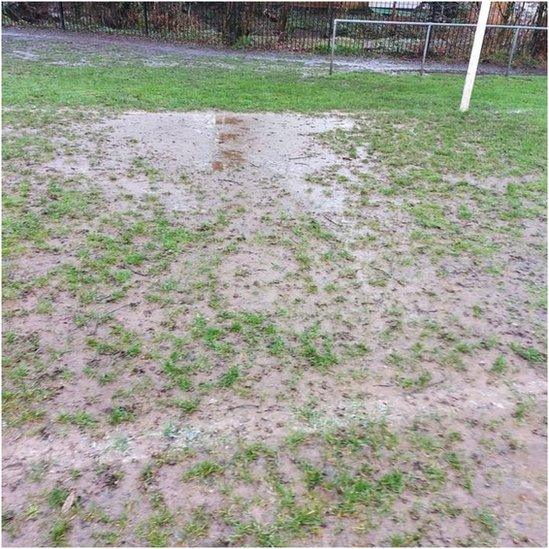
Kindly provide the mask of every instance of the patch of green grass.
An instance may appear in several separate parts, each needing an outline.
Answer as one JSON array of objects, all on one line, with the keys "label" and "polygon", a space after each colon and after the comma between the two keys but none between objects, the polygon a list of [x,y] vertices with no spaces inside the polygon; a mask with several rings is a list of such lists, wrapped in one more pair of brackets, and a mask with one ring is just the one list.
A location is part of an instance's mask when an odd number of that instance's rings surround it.
[{"label": "patch of green grass", "polygon": [[232,322],[227,331],[234,334],[238,334],[249,349],[267,349],[270,354],[277,356],[281,356],[285,349],[285,343],[278,331],[277,326],[268,320],[266,316],[262,314],[248,311],[236,312],[223,311],[219,315],[220,320]]},{"label": "patch of green grass", "polygon": [[193,369],[191,365],[182,362],[184,359],[184,355],[178,351],[174,351],[170,355],[168,359],[163,363],[162,370],[170,379],[177,386],[184,391],[188,391],[192,389],[192,382],[189,376]]},{"label": "patch of green grass", "polygon": [[446,482],[447,478],[446,472],[439,468],[433,465],[429,465],[424,468],[423,473],[428,482],[430,486],[436,489],[440,488]]},{"label": "patch of green grass", "polygon": [[288,506],[282,514],[277,519],[276,524],[278,532],[283,533],[291,538],[300,538],[316,530],[322,523],[322,514],[320,508],[311,503],[305,506],[299,506],[295,504]]},{"label": "patch of green grass", "polygon": [[190,520],[184,525],[183,530],[186,537],[192,540],[198,539],[206,535],[210,527],[211,518],[203,508],[198,508],[193,511]]},{"label": "patch of green grass", "polygon": [[323,433],[323,438],[329,449],[334,452],[339,453],[345,450],[356,452],[360,452],[366,447],[375,453],[383,449],[393,449],[397,443],[397,437],[389,428],[387,424],[384,420],[368,420],[358,423],[349,425],[345,428],[331,428]]},{"label": "patch of green grass", "polygon": [[300,336],[300,354],[307,362],[311,366],[320,370],[326,370],[338,363],[338,357],[334,354],[332,340],[327,336],[320,333],[319,325],[315,324],[312,328],[303,332]]},{"label": "patch of green grass", "polygon": [[394,471],[384,475],[379,479],[378,484],[379,488],[388,492],[399,494],[403,491],[404,487],[404,477],[401,471]]},{"label": "patch of green grass", "polygon": [[46,240],[49,235],[49,230],[44,224],[40,216],[34,212],[28,212],[15,215],[8,213],[3,217],[3,250],[5,257],[14,256],[20,253],[26,249],[25,244],[32,244],[40,247],[45,245]]},{"label": "patch of green grass", "polygon": [[231,366],[225,373],[220,376],[218,383],[219,387],[225,388],[229,388],[233,386],[241,377],[240,370],[238,366]]},{"label": "patch of green grass", "polygon": [[414,430],[411,434],[411,441],[414,446],[422,451],[428,455],[432,455],[437,453],[441,447],[441,442],[434,437],[426,433]]},{"label": "patch of green grass", "polygon": [[508,367],[507,362],[504,356],[503,355],[499,355],[494,361],[490,370],[492,372],[500,375],[505,373],[506,372]]},{"label": "patch of green grass", "polygon": [[275,451],[263,443],[259,442],[255,442],[243,446],[237,453],[235,456],[235,460],[247,463],[253,462],[262,456],[267,457],[273,457],[277,454]]},{"label": "patch of green grass", "polygon": [[187,67],[175,69],[164,67],[129,66],[105,67],[69,67],[20,60],[6,62],[3,71],[3,101],[5,106],[38,105],[76,107],[112,107],[124,110],[140,109],[149,110],[193,110],[213,108],[237,112],[248,111],[324,111],[338,109],[362,111],[392,109],[417,112],[426,111],[451,112],[455,118],[475,119],[475,111],[493,109],[521,109],[516,118],[521,120],[536,108],[543,110],[546,82],[543,77],[508,79],[496,76],[477,77],[471,114],[461,115],[458,111],[463,82],[462,75],[429,75],[428,79],[415,75],[386,75],[364,72],[309,75],[304,76],[297,70],[289,69],[258,73],[253,67],[242,66],[231,70],[206,67]]},{"label": "patch of green grass", "polygon": [[426,388],[429,384],[432,378],[431,372],[427,371],[423,371],[416,377],[410,377],[398,376],[396,380],[397,382],[402,388],[407,389],[420,390]]},{"label": "patch of green grass", "polygon": [[392,547],[417,547],[421,546],[422,535],[421,532],[410,532],[408,533],[401,533],[395,534],[390,537],[390,541],[389,545]]},{"label": "patch of green grass", "polygon": [[450,226],[447,216],[440,205],[429,203],[424,204],[416,205],[410,209],[412,215],[416,221],[421,227],[437,229],[448,229]]},{"label": "patch of green grass", "polygon": [[373,505],[380,510],[389,508],[396,497],[404,490],[405,482],[403,473],[395,470],[385,474],[376,480],[369,476],[369,472],[365,471],[358,475],[352,475],[347,472],[340,474],[331,484],[341,496],[338,508],[339,513],[346,515],[351,515],[357,512],[361,507]]},{"label": "patch of green grass", "polygon": [[270,342],[267,347],[269,352],[274,356],[279,357],[283,355],[286,349],[286,345],[284,341],[281,336],[275,336]]},{"label": "patch of green grass", "polygon": [[137,534],[140,538],[145,540],[150,547],[165,547],[170,545],[169,541],[170,537],[170,528],[174,523],[174,516],[167,508],[162,507],[157,510],[145,521],[139,524],[137,528]]},{"label": "patch of green grass", "polygon": [[48,493],[47,500],[50,507],[55,508],[61,508],[69,494],[68,490],[59,487],[55,487]]},{"label": "patch of green grass", "polygon": [[2,160],[6,161],[23,158],[35,162],[50,160],[55,149],[53,143],[44,137],[37,135],[25,135],[15,137],[8,137],[4,139],[2,149]]},{"label": "patch of green grass", "polygon": [[532,408],[534,403],[531,397],[526,396],[521,398],[516,404],[512,416],[519,422],[523,421],[527,416]]},{"label": "patch of green grass", "polygon": [[155,220],[155,237],[158,241],[162,249],[166,252],[177,252],[183,249],[186,245],[201,239],[200,235],[191,231],[185,227],[174,224],[164,217],[160,217]]},{"label": "patch of green grass", "polygon": [[116,355],[131,358],[139,356],[142,349],[142,344],[137,334],[127,330],[120,325],[112,326],[110,338],[102,339],[94,337],[87,338],[87,345],[98,353],[104,355]]},{"label": "patch of green grass", "polygon": [[468,220],[472,219],[474,214],[473,213],[470,208],[463,204],[462,204],[458,206],[457,217],[462,220]]},{"label": "patch of green grass", "polygon": [[72,413],[66,412],[62,412],[58,417],[58,422],[65,424],[70,424],[75,425],[82,428],[89,428],[94,427],[98,424],[98,420],[92,417],[88,412],[84,411],[77,411]]},{"label": "patch of green grass", "polygon": [[233,528],[233,532],[228,539],[230,543],[236,545],[243,544],[243,540],[249,537],[253,540],[253,545],[264,547],[278,547],[283,545],[283,540],[284,536],[279,532],[276,524],[262,524],[254,520],[248,521],[236,520],[230,517],[226,522]]},{"label": "patch of green grass", "polygon": [[135,420],[135,414],[132,410],[127,407],[123,406],[116,406],[109,411],[109,418],[108,420],[111,425],[118,425],[122,423],[131,422]]},{"label": "patch of green grass", "polygon": [[480,306],[476,304],[472,306],[472,313],[475,318],[480,318],[483,316],[484,312],[483,308]]},{"label": "patch of green grass", "polygon": [[338,490],[341,494],[341,501],[338,508],[340,513],[345,514],[352,514],[356,511],[358,504],[369,504],[373,500],[375,488],[374,483],[368,479],[359,477],[354,479],[345,473],[336,480]]},{"label": "patch of green grass", "polygon": [[222,466],[218,463],[206,460],[197,464],[184,473],[183,478],[186,479],[203,479],[221,474],[224,470]]},{"label": "patch of green grass", "polygon": [[53,524],[50,530],[50,538],[52,545],[58,547],[62,546],[66,546],[68,542],[68,534],[71,529],[71,522],[67,519],[57,519]]},{"label": "patch of green grass", "polygon": [[458,471],[462,471],[464,468],[464,464],[462,458],[456,453],[454,452],[450,452],[445,455],[445,458],[448,463],[454,470]]},{"label": "patch of green grass", "polygon": [[169,439],[175,439],[180,435],[181,431],[179,424],[173,422],[169,422],[164,426],[163,431],[163,436]]},{"label": "patch of green grass", "polygon": [[484,532],[490,535],[494,536],[498,533],[499,529],[499,525],[497,519],[491,511],[484,509],[480,509],[475,512],[472,518],[473,521],[479,525]]},{"label": "patch of green grass", "polygon": [[324,478],[324,474],[322,470],[316,467],[310,463],[304,460],[299,463],[299,467],[303,473],[304,481],[306,486],[309,490],[314,488],[322,484]]},{"label": "patch of green grass", "polygon": [[200,401],[197,397],[193,399],[181,399],[174,401],[175,406],[180,409],[183,414],[190,415],[199,408]]},{"label": "patch of green grass", "polygon": [[93,538],[97,545],[104,546],[120,546],[120,538],[121,534],[119,532],[110,530],[104,530],[106,531],[94,532],[92,534]]},{"label": "patch of green grass", "polygon": [[36,312],[39,314],[51,314],[53,310],[53,304],[51,300],[46,298],[47,299],[40,299],[37,304],[36,308]]},{"label": "patch of green grass", "polygon": [[94,214],[93,204],[99,199],[98,193],[94,191],[72,188],[74,182],[70,181],[53,181],[48,185],[47,194],[43,199],[45,206],[44,214],[54,220],[68,219],[89,218]]},{"label": "patch of green grass", "polygon": [[541,363],[546,363],[547,358],[546,354],[532,347],[528,347],[520,345],[521,344],[511,343],[510,347],[515,353],[530,363],[534,364]]},{"label": "patch of green grass", "polygon": [[294,449],[298,447],[306,441],[308,437],[308,434],[302,431],[298,431],[291,433],[285,437],[284,441],[286,445],[290,448]]},{"label": "patch of green grass", "polygon": [[222,356],[227,356],[232,354],[234,350],[232,344],[223,340],[227,333],[227,332],[223,327],[209,325],[208,321],[202,315],[198,315],[194,320],[191,329],[192,336],[196,339],[201,339],[206,346]]},{"label": "patch of green grass", "polygon": [[151,183],[157,182],[160,176],[160,171],[149,163],[147,160],[140,156],[138,156],[133,159],[131,166],[130,177],[132,177],[137,173],[143,174],[148,178]]},{"label": "patch of green grass", "polygon": [[149,463],[144,466],[140,472],[139,478],[141,483],[142,483],[146,486],[151,485],[154,480],[157,471],[155,467],[152,463]]}]

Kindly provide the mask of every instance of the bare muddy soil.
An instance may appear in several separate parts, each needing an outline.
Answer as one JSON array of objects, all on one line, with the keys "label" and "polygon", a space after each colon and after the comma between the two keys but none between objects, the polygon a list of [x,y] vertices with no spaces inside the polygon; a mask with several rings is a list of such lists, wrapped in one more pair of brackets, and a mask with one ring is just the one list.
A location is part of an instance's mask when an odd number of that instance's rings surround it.
[{"label": "bare muddy soil", "polygon": [[[85,66],[103,65],[110,62],[118,64],[140,64],[155,67],[194,64],[217,66],[228,68],[240,66],[243,61],[258,64],[271,68],[291,65],[302,68],[304,72],[328,70],[329,62],[328,56],[282,52],[238,51],[159,41],[136,36],[117,36],[76,32],[62,32],[55,30],[5,27],[2,31],[4,51],[11,57],[18,59],[45,61],[68,66]],[[338,72],[365,71],[384,73],[417,72],[421,67],[420,59],[392,59],[373,55],[367,58],[335,56],[334,70]],[[466,63],[445,63],[428,59],[425,68],[427,72],[464,73],[468,67]],[[505,67],[484,63],[479,68],[479,74],[505,74]],[[542,68],[512,68],[511,74],[545,74],[546,70]]]},{"label": "bare muddy soil", "polygon": [[[83,112],[33,130],[29,154],[8,150],[4,178],[7,206],[21,217],[8,223],[5,309],[5,390],[3,449],[3,543],[7,546],[68,545],[460,545],[546,545],[546,376],[538,354],[545,331],[540,292],[545,283],[545,224],[542,214],[514,222],[521,235],[495,232],[493,219],[467,218],[458,242],[443,222],[426,221],[417,196],[387,192],[389,177],[365,144],[346,151],[341,146],[372,121],[335,113],[312,117],[292,114],[129,112],[117,115]],[[490,201],[491,212],[498,209],[504,190],[490,178],[451,179],[456,190],[439,196],[439,205],[455,209],[462,186]],[[490,236],[476,256],[472,247],[484,233]],[[21,124],[4,128],[13,139],[23,132]]]}]

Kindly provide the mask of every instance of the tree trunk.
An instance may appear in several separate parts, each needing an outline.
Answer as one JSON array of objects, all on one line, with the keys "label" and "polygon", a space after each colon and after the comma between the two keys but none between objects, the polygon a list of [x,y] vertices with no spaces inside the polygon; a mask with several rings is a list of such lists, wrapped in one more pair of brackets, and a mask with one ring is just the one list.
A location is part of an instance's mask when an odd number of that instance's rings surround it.
[{"label": "tree trunk", "polygon": [[282,43],[286,41],[287,35],[286,31],[288,19],[289,11],[289,5],[290,4],[286,3],[282,6],[277,26],[278,42]]},{"label": "tree trunk", "polygon": [[506,9],[503,15],[503,21],[502,19],[503,24],[511,24],[510,21],[512,22],[512,15],[514,14],[515,8],[515,2],[508,2],[507,5]]},{"label": "tree trunk", "polygon": [[[545,59],[547,54],[547,31],[541,30],[533,32],[530,49],[532,57],[537,57],[539,56]],[[544,2],[539,2],[536,14],[534,21],[534,26],[547,26],[547,4]]]},{"label": "tree trunk", "polygon": [[224,5],[223,21],[222,28],[222,40],[225,46],[234,46],[243,34],[243,21],[242,19],[244,4],[239,2],[226,2]]}]

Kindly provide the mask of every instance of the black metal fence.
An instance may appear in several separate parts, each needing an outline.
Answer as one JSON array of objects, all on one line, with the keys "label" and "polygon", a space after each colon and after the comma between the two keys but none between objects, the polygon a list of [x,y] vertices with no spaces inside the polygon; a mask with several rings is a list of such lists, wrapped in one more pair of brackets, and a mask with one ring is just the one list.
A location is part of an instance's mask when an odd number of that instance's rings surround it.
[{"label": "black metal fence", "polygon": [[[475,23],[478,16],[479,2],[220,2],[4,2],[2,6],[3,26],[27,26],[145,36],[166,40],[245,49],[285,50],[324,53],[329,51],[333,19],[338,18],[434,22]],[[337,50],[339,54],[414,57],[421,55],[424,33],[422,28],[349,24],[338,26]],[[436,27],[430,39],[428,57],[448,61],[465,61],[469,56],[474,29],[461,27]],[[547,26],[547,4],[543,2],[493,2],[489,23],[493,24]],[[515,65],[546,65],[547,31],[523,30],[520,34],[515,55]],[[513,36],[512,29],[487,29],[482,56],[483,61],[505,64]]]}]

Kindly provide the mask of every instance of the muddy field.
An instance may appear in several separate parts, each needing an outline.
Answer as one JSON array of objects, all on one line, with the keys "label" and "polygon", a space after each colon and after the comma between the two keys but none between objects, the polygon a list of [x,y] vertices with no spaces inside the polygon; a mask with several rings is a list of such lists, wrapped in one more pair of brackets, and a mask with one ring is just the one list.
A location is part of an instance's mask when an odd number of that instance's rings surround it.
[{"label": "muddy field", "polygon": [[[327,81],[325,60],[273,59],[119,39],[37,31],[12,31],[4,35],[3,185],[3,544],[14,546],[440,545],[546,546],[546,522],[546,127],[541,123],[535,79],[479,79],[472,112],[462,117],[433,97],[433,88],[453,102],[451,76],[338,75]],[[185,111],[197,96],[206,105],[229,105],[236,95],[244,112]],[[358,115],[336,111],[306,115],[268,111],[332,109],[332,95]],[[294,90],[308,90],[313,102],[300,104]]]},{"label": "muddy field", "polygon": [[[426,200],[425,187],[396,187],[381,154],[371,153],[376,130],[368,116],[203,112],[122,113],[72,112],[53,117],[34,111],[32,128],[23,115],[11,116],[5,125],[4,191],[5,225],[3,515],[5,545],[344,545],[546,545],[545,326],[544,200],[536,173],[501,177],[444,175]],[[523,216],[509,217],[508,187],[520,181]]]}]

